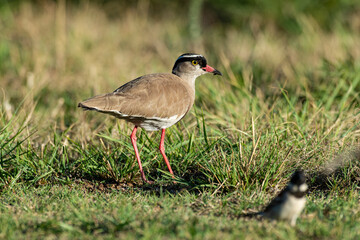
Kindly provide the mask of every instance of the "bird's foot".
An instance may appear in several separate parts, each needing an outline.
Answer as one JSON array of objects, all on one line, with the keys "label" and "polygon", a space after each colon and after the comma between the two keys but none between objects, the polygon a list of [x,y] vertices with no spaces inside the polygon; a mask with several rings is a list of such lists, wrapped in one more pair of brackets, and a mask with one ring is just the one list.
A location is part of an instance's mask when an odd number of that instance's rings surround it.
[{"label": "bird's foot", "polygon": [[153,184],[154,182],[155,181],[150,181],[146,179],[143,179],[143,183],[146,184]]}]

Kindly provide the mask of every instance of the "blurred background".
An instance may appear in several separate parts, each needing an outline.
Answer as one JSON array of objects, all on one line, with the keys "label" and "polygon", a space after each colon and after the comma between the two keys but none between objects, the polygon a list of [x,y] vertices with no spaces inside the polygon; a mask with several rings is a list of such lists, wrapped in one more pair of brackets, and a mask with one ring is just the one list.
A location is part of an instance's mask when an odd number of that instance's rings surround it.
[{"label": "blurred background", "polygon": [[[73,111],[78,111],[75,107],[77,102],[92,95],[111,91],[123,83],[143,74],[158,72],[170,72],[176,57],[185,52],[194,52],[202,54],[208,58],[208,62],[225,73],[224,78],[199,81],[199,101],[211,94],[207,88],[209,81],[214,83],[219,91],[218,98],[227,91],[227,87],[238,90],[240,95],[245,90],[256,91],[260,98],[264,98],[277,92],[276,88],[287,85],[288,90],[305,96],[308,88],[325,86],[331,83],[329,78],[325,83],[320,79],[321,71],[325,64],[329,67],[348,62],[358,64],[360,55],[360,5],[359,1],[339,0],[297,0],[291,1],[271,0],[242,1],[232,0],[223,1],[209,0],[176,0],[172,1],[150,0],[124,1],[64,1],[42,1],[0,0],[0,83],[2,104],[10,117],[20,103],[29,104],[34,101],[38,110],[44,109],[44,114],[38,121],[47,121],[40,125],[46,126],[55,118],[63,128],[70,126],[74,120]],[[214,100],[204,99],[205,105],[210,107]],[[233,104],[241,105],[241,101]]]},{"label": "blurred background", "polygon": [[[35,132],[30,138],[34,147],[44,148],[47,144],[57,145],[54,133],[64,133],[67,137],[60,140],[63,145],[69,145],[68,140],[80,141],[83,145],[94,139],[97,133],[105,131],[116,139],[120,135],[116,125],[125,130],[123,140],[131,130],[124,121],[91,113],[85,114],[77,108],[77,103],[93,95],[110,92],[128,81],[145,74],[159,72],[169,72],[178,56],[186,52],[202,53],[211,65],[225,74],[222,78],[207,76],[198,79],[196,85],[197,94],[194,108],[179,127],[181,132],[188,128],[192,132],[201,131],[199,119],[205,120],[210,135],[225,134],[231,140],[246,136],[239,142],[253,146],[255,139],[254,120],[257,125],[256,132],[260,135],[267,132],[269,128],[279,130],[285,139],[291,140],[290,134],[302,144],[294,145],[297,150],[296,156],[307,160],[315,148],[321,149],[319,157],[326,155],[327,150],[348,144],[356,143],[360,133],[356,124],[359,120],[360,85],[358,80],[360,63],[360,2],[349,0],[295,0],[291,1],[273,0],[179,0],[89,1],[85,0],[71,1],[42,1],[0,0],[0,94],[2,127],[12,120],[14,125],[27,126],[27,133]],[[282,157],[287,156],[287,150],[280,147]]]}]

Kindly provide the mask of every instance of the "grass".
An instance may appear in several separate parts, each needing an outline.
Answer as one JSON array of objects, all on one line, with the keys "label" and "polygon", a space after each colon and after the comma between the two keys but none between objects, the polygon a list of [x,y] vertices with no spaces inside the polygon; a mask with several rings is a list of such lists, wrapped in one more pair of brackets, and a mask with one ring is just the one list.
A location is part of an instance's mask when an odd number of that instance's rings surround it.
[{"label": "grass", "polygon": [[[179,17],[185,10],[174,12],[173,5],[164,6],[165,10],[154,11],[155,2],[139,1],[138,5],[103,5],[84,1],[76,4],[62,1],[32,4],[20,1],[16,4],[1,4],[0,25],[0,163],[1,213],[0,238],[15,239],[24,238],[99,239],[123,238],[248,239],[269,238],[357,239],[360,234],[359,197],[359,128],[360,56],[357,6],[338,23],[330,22],[325,28],[313,15],[299,14],[290,17],[296,22],[296,33],[284,31],[285,25],[276,26],[277,16],[271,21],[271,15],[260,16],[253,10],[246,16],[248,27],[219,21],[208,25],[193,23],[189,25]],[[177,56],[190,50],[207,56],[208,63],[223,72],[223,78],[204,76],[197,80],[195,105],[183,120],[166,131],[165,147],[178,183],[174,185],[158,150],[160,133],[138,132],[138,146],[147,178],[155,181],[154,186],[142,185],[130,140],[131,125],[113,118],[90,112],[85,113],[76,108],[78,102],[93,95],[112,91],[122,84],[140,75],[152,72],[169,72]],[[245,212],[259,210],[285,186],[292,172],[298,168],[305,170],[310,188],[307,205],[295,229],[284,223],[275,223],[242,218]],[[204,16],[205,20],[217,18],[209,11]],[[194,3],[191,12],[201,12]],[[201,35],[190,32],[200,28]],[[192,21],[201,21],[195,16]]]},{"label": "grass", "polygon": [[235,191],[229,194],[215,195],[210,191],[190,192],[185,189],[172,189],[164,186],[156,189],[136,188],[130,188],[125,185],[116,187],[110,186],[106,188],[92,188],[85,184],[74,183],[66,186],[41,186],[37,188],[20,186],[16,186],[13,190],[3,193],[1,212],[1,227],[2,236],[8,239],[42,238],[77,239],[106,239],[110,238],[145,239],[153,238],[158,239],[217,239],[221,238],[230,239],[248,238],[251,231],[251,238],[278,239],[319,238],[332,238],[355,239],[359,231],[358,219],[359,217],[358,194],[351,192],[344,195],[342,199],[319,194],[309,197],[309,202],[303,218],[298,221],[298,225],[295,229],[282,222],[276,224],[272,222],[242,218],[243,211],[263,203],[268,200],[263,193],[244,194],[240,191]]}]

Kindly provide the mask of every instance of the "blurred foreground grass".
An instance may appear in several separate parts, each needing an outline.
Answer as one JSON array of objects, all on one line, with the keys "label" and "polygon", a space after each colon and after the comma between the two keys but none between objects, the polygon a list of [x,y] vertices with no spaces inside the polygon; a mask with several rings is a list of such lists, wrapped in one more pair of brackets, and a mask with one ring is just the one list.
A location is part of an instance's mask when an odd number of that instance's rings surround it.
[{"label": "blurred foreground grass", "polygon": [[[93,95],[112,91],[125,82],[144,74],[156,72],[170,72],[176,57],[185,52],[196,52],[205,55],[210,64],[224,73],[222,78],[204,76],[197,80],[195,105],[183,121],[168,130],[165,144],[168,157],[181,187],[188,190],[221,193],[232,193],[249,196],[256,191],[261,199],[272,197],[285,185],[289,176],[295,168],[301,167],[308,173],[312,193],[358,196],[359,184],[360,60],[360,30],[359,5],[338,1],[343,10],[332,12],[338,19],[320,17],[307,12],[296,5],[287,5],[282,10],[292,9],[291,21],[296,23],[296,31],[288,31],[282,20],[282,11],[261,15],[261,6],[243,4],[244,9],[251,9],[246,13],[234,13],[224,20],[223,13],[230,14],[231,3],[220,6],[216,3],[204,1],[202,9],[187,11],[192,1],[185,3],[186,8],[175,9],[181,4],[172,3],[161,8],[158,1],[139,1],[130,5],[108,1],[67,3],[63,1],[34,3],[20,1],[13,5],[6,2],[0,7],[0,141],[0,183],[4,201],[19,188],[45,187],[57,184],[68,186],[90,182],[94,184],[139,184],[138,170],[129,138],[131,125],[97,113],[84,113],[76,107],[78,102]],[[159,133],[140,132],[138,143],[146,173],[159,186],[171,182],[158,150]],[[337,229],[334,234],[328,232],[312,234],[304,230],[306,236],[339,236],[341,229]],[[310,204],[305,213],[322,214],[314,206]],[[239,211],[251,206],[253,199],[249,197]],[[341,219],[334,216],[337,220],[325,223],[325,229]],[[359,207],[355,208],[355,222],[359,220]],[[191,18],[188,13],[201,13],[201,17]],[[360,230],[350,226],[355,236]],[[193,29],[200,29],[200,34],[192,34]],[[2,207],[3,214],[8,204],[4,203]],[[196,23],[187,22],[188,17]]]},{"label": "blurred foreground grass", "polygon": [[13,190],[2,194],[0,209],[0,228],[1,236],[7,239],[150,239],[319,239],[357,239],[359,235],[359,217],[358,196],[355,192],[341,198],[322,194],[315,196],[309,196],[309,201],[306,209],[298,221],[297,227],[291,227],[287,224],[282,222],[275,224],[271,222],[251,220],[241,217],[244,210],[256,207],[269,200],[264,194],[256,193],[250,196],[237,192],[220,195],[213,195],[207,191],[195,194],[184,191],[174,193],[162,188],[156,190],[142,189],[123,189],[103,192],[84,188],[76,184],[64,186],[42,186],[37,188],[20,186],[16,186]]}]

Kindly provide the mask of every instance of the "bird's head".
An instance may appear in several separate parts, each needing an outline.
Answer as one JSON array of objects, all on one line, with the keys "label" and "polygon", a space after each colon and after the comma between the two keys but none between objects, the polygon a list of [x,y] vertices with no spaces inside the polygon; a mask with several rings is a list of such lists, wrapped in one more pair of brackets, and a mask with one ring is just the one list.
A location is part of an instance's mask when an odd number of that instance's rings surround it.
[{"label": "bird's head", "polygon": [[208,65],[206,60],[204,56],[198,54],[190,53],[185,53],[180,56],[176,61],[172,70],[172,73],[178,76],[183,78],[185,75],[188,79],[189,76],[194,76],[195,78],[206,73],[211,73],[215,75],[222,75],[222,73],[214,68]]}]

